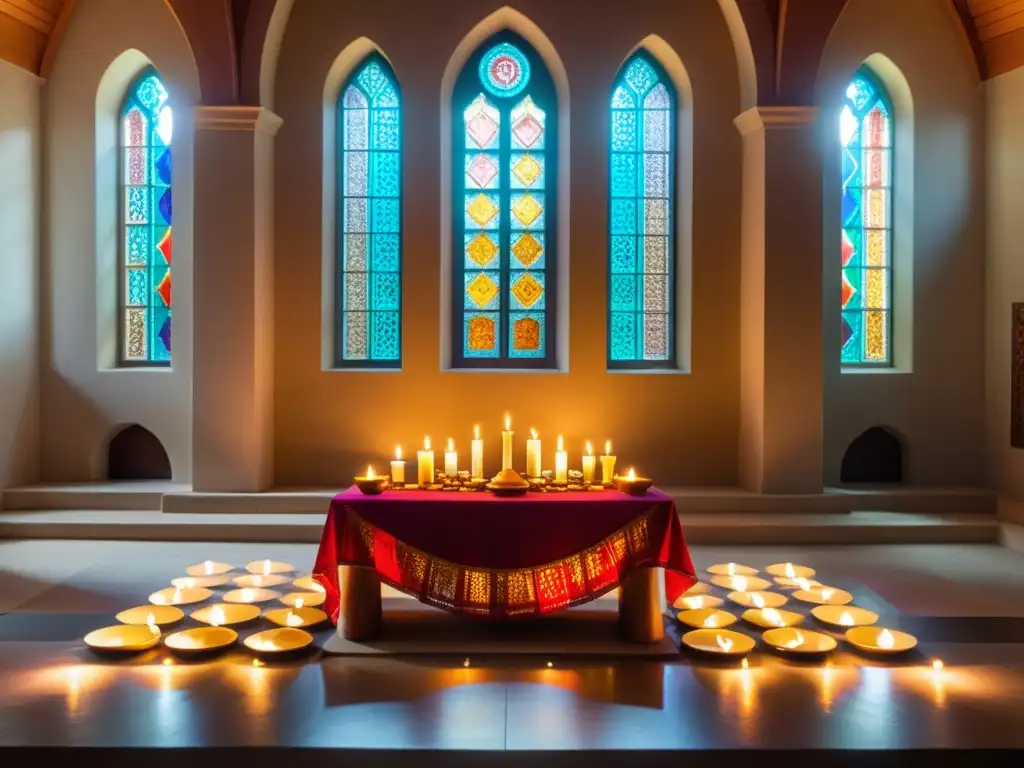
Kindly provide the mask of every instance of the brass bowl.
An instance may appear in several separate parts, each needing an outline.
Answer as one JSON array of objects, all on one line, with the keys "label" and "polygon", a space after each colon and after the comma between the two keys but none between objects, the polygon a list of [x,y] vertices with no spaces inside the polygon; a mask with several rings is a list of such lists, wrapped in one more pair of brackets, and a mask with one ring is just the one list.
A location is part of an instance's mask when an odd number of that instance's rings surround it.
[{"label": "brass bowl", "polygon": [[145,625],[151,623],[159,627],[175,624],[183,619],[185,612],[174,606],[147,605],[130,608],[119,612],[115,618],[124,625]]},{"label": "brass bowl", "polygon": [[245,638],[244,643],[245,647],[260,658],[280,658],[305,652],[313,643],[314,638],[307,632],[301,629],[293,628],[277,628],[256,633]]},{"label": "brass bowl", "polygon": [[653,484],[653,479],[637,477],[632,480],[622,477],[615,477],[615,485],[619,491],[631,495],[638,496],[645,495],[648,490]]},{"label": "brass bowl", "polygon": [[817,605],[810,612],[818,621],[831,626],[840,628],[844,631],[853,627],[873,625],[878,621],[879,615],[872,611],[848,605]]},{"label": "brass bowl", "polygon": [[530,484],[517,472],[513,469],[507,468],[498,473],[486,487],[489,490],[498,496],[518,496],[523,495],[530,489]]},{"label": "brass bowl", "polygon": [[837,644],[833,637],[816,631],[788,627],[771,629],[765,632],[762,636],[764,642],[778,652],[787,655],[820,656],[829,653],[836,648]]},{"label": "brass bowl", "polygon": [[[743,620],[762,629],[772,629],[796,626],[800,624],[804,619],[803,615],[795,612],[770,608],[750,608],[743,612],[742,616]],[[778,617],[782,624],[770,621],[765,612],[771,610],[778,614]]]},{"label": "brass bowl", "polygon": [[[696,653],[710,657],[737,659],[747,655],[755,646],[754,639],[744,634],[727,629],[697,629],[684,634],[682,638],[682,643]],[[718,642],[717,637],[722,637],[725,647]]]},{"label": "brass bowl", "polygon": [[[862,626],[849,629],[845,634],[845,639],[858,650],[869,654],[890,655],[905,653],[916,647],[918,642],[916,637],[907,633],[892,629],[872,626]],[[881,647],[878,643],[879,636],[887,630],[893,639],[893,645],[889,648]]]},{"label": "brass bowl", "polygon": [[677,615],[678,621],[693,629],[718,629],[727,627],[736,622],[736,618],[733,614],[713,608],[700,608],[680,611]]},{"label": "brass bowl", "polygon": [[210,655],[221,652],[236,642],[238,637],[235,631],[226,627],[199,627],[180,631],[166,637],[164,641],[165,646],[174,654],[189,657],[196,657]]},{"label": "brass bowl", "polygon": [[202,623],[213,626],[224,626],[239,625],[254,621],[260,616],[261,612],[259,606],[243,603],[214,603],[192,612],[190,617]]},{"label": "brass bowl", "polygon": [[159,643],[161,635],[159,631],[154,632],[146,624],[119,624],[112,626],[101,628],[87,634],[84,639],[87,646],[94,652],[101,655],[125,655],[138,653],[152,648]]},{"label": "brass bowl", "polygon": [[[304,628],[315,626],[327,621],[328,617],[325,612],[317,608],[303,606],[299,608],[285,608],[268,610],[263,615],[268,621],[281,627]],[[288,622],[290,617],[294,623]]]},{"label": "brass bowl", "polygon": [[369,495],[377,495],[381,494],[387,484],[387,477],[375,477],[371,478],[363,477],[355,477],[355,483],[362,494]]}]

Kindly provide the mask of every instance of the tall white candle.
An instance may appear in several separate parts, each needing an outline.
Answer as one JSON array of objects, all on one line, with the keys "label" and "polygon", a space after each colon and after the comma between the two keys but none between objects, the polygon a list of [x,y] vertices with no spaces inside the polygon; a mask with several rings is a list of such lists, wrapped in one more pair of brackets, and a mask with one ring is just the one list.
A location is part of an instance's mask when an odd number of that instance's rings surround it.
[{"label": "tall white candle", "polygon": [[474,425],[474,438],[471,445],[471,475],[473,479],[483,478],[483,442],[479,434],[479,425]]},{"label": "tall white candle", "polygon": [[526,441],[526,476],[540,478],[542,473],[541,448],[541,440],[538,439],[536,430],[531,428],[531,433],[532,437]]},{"label": "tall white candle", "polygon": [[434,483],[434,453],[431,449],[430,439],[428,435],[424,441],[424,449],[417,452],[418,466],[417,481],[419,485],[423,486]]},{"label": "tall white candle", "polygon": [[616,456],[611,455],[611,442],[606,440],[605,455],[600,456],[602,468],[602,481],[607,484],[614,482],[614,473],[616,460]]},{"label": "tall white candle", "polygon": [[405,484],[405,474],[406,462],[402,458],[402,453],[401,446],[396,446],[396,458],[391,463],[391,482],[394,484]]},{"label": "tall white candle", "polygon": [[562,435],[558,435],[557,440],[557,449],[555,455],[555,468],[554,481],[557,483],[567,483],[568,478],[567,474],[568,466],[567,452],[564,450],[563,439]]},{"label": "tall white candle", "polygon": [[458,476],[458,455],[454,448],[453,438],[449,438],[445,455],[445,475],[451,478]]},{"label": "tall white candle", "polygon": [[582,462],[583,484],[588,485],[593,484],[596,464],[596,458],[592,453],[592,447],[589,441],[586,444],[586,453],[582,457]]},{"label": "tall white candle", "polygon": [[505,422],[505,429],[502,433],[502,469],[508,469],[513,467],[512,452],[512,446],[513,432],[511,429],[511,422],[510,415],[506,413]]}]

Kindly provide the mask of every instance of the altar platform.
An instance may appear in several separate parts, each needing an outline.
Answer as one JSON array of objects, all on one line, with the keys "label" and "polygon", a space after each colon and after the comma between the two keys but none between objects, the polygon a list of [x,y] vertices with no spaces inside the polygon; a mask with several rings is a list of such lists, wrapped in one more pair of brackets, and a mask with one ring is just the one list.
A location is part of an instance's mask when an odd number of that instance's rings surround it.
[{"label": "altar platform", "polygon": [[[691,548],[697,569],[723,560],[806,563],[857,594],[857,601],[895,615],[920,638],[921,655],[903,664],[881,664],[847,652],[836,653],[830,666],[791,664],[765,653],[752,657],[749,670],[710,664],[682,655],[669,659],[548,653],[310,656],[291,663],[258,667],[241,651],[204,663],[106,662],[91,655],[80,642],[85,631],[111,622],[114,612],[139,601],[188,564],[207,557],[238,563],[266,557],[311,567],[316,547],[302,544],[0,541],[0,679],[6,681],[0,703],[0,759],[4,766],[39,765],[45,756],[82,765],[179,765],[312,766],[613,765],[674,766],[699,758],[717,766],[750,765],[786,758],[791,766],[901,765],[1019,765],[1024,751],[1024,557],[998,545]],[[946,663],[938,674],[928,663],[934,657]],[[316,635],[320,644],[332,633],[329,627]]]}]

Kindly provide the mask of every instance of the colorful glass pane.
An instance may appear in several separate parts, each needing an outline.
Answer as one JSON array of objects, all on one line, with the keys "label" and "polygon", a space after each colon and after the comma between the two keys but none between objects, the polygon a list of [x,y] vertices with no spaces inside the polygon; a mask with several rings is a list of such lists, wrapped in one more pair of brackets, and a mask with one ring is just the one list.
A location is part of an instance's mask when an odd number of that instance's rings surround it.
[{"label": "colorful glass pane", "polygon": [[393,71],[379,54],[372,54],[357,67],[339,93],[339,139],[338,220],[343,235],[339,237],[337,310],[338,314],[337,358],[340,365],[400,366],[401,360],[401,132],[400,92]]},{"label": "colorful glass pane", "polygon": [[531,73],[529,60],[515,45],[505,42],[494,46],[484,54],[479,63],[479,74],[482,84],[493,94],[500,97],[512,97],[523,91],[529,83]]},{"label": "colorful glass pane", "polygon": [[120,179],[123,216],[122,285],[120,301],[121,327],[120,361],[124,364],[169,364],[171,357],[172,257],[172,226],[173,208],[171,150],[173,127],[172,110],[167,92],[156,70],[148,69],[127,90],[121,106],[121,127],[120,144],[124,158]]},{"label": "colorful glass pane", "polygon": [[843,365],[891,365],[892,265],[889,249],[892,224],[892,200],[893,134],[891,101],[882,84],[867,67],[861,67],[848,85],[839,123],[842,182],[841,205],[842,232],[841,239],[841,361]]},{"label": "colorful glass pane", "polygon": [[659,367],[673,364],[674,299],[673,216],[675,153],[673,143],[676,95],[663,70],[646,51],[640,50],[624,65],[613,89],[610,105],[611,137],[610,175],[609,292],[608,358],[610,367]]}]

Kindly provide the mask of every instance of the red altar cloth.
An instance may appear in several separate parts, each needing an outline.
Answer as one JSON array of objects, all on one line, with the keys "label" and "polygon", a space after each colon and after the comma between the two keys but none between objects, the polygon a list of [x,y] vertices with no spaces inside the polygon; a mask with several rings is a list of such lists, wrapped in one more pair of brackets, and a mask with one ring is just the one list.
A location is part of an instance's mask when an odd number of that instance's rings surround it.
[{"label": "red altar cloth", "polygon": [[326,589],[325,611],[336,624],[339,612],[338,565],[372,568],[382,581],[429,604],[459,613],[498,618],[546,614],[592,600],[620,584],[634,570],[645,567],[664,567],[667,598],[672,603],[697,580],[672,498],[652,487],[645,496],[631,496],[617,491],[538,494],[503,499],[488,493],[402,491],[363,496],[354,486],[332,499],[314,568],[314,578]]}]

